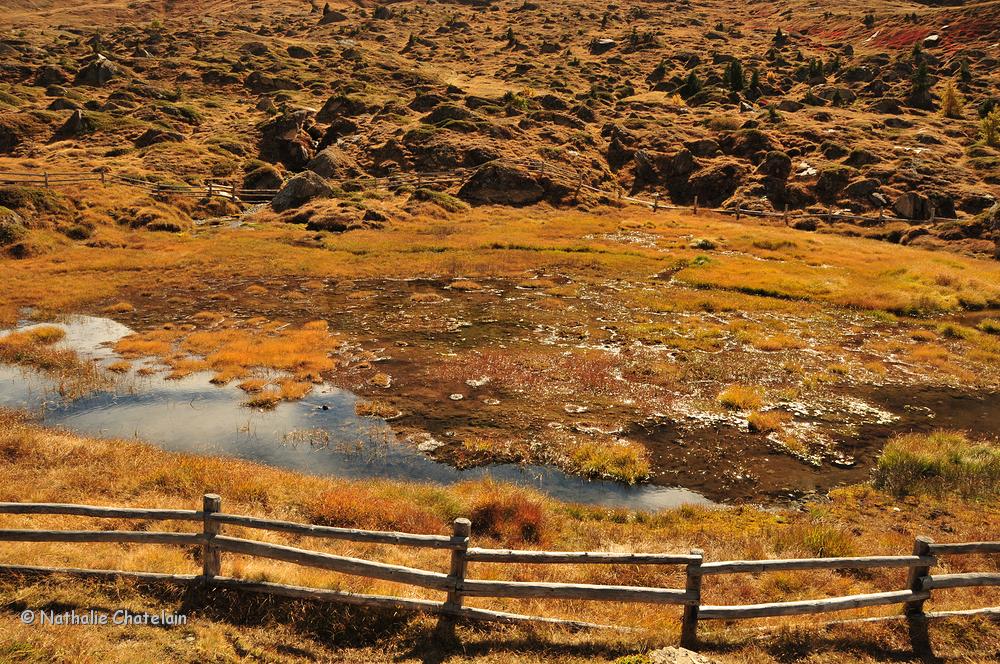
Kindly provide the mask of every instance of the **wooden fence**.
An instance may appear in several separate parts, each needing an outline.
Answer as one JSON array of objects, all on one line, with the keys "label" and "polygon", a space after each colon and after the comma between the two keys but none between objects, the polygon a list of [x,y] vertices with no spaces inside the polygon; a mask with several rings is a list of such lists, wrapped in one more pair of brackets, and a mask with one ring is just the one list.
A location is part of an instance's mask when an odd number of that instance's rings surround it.
[{"label": "wooden fence", "polygon": [[[65,515],[117,519],[196,522],[201,532],[90,530],[32,530],[0,529],[0,542],[35,542],[159,544],[201,548],[201,575],[12,565],[0,565],[0,573],[63,574],[99,578],[127,577],[142,580],[235,589],[300,599],[339,602],[363,606],[422,611],[438,614],[447,627],[457,618],[511,622],[547,622],[579,627],[608,627],[584,622],[523,615],[464,606],[465,597],[574,599],[607,602],[633,602],[682,605],[681,645],[696,648],[698,622],[706,620],[731,620],[821,613],[903,603],[907,619],[924,618],[923,606],[935,589],[1000,585],[1000,572],[930,575],[938,556],[977,553],[1000,553],[1000,542],[936,544],[926,537],[917,537],[911,555],[706,562],[700,549],[683,554],[529,551],[470,547],[471,522],[456,518],[451,536],[375,531],[321,526],[223,513],[219,495],[205,494],[201,510],[119,508],[69,504],[31,503],[0,503],[0,514],[31,515]],[[893,591],[822,599],[747,605],[710,606],[700,603],[704,577],[726,574],[754,574],[778,571],[828,569],[844,570],[903,567],[909,571],[905,588]],[[572,564],[684,566],[685,588],[482,580],[468,577],[468,563]],[[222,554],[227,552],[404,584],[446,593],[444,601],[357,593],[241,579],[221,575]],[[224,535],[221,529],[226,525],[323,539],[448,550],[451,564],[447,573],[361,559]],[[996,607],[963,612],[996,612]]]},{"label": "wooden fence", "polygon": [[[801,219],[823,219],[829,223],[840,220],[876,224],[891,222],[912,222],[907,219],[889,216],[880,208],[877,216],[864,215],[836,212],[829,205],[824,212],[790,211],[787,204],[783,211],[756,210],[743,208],[738,205],[732,208],[700,208],[698,196],[689,207],[663,203],[659,192],[651,200],[625,195],[621,190],[609,191],[586,184],[583,171],[566,164],[558,164],[528,157],[503,161],[561,184],[574,191],[574,199],[583,191],[594,193],[623,204],[640,205],[656,212],[660,210],[690,211],[696,215],[701,211],[733,216],[738,222],[743,216],[779,219],[787,226]],[[270,201],[278,193],[278,189],[248,189],[236,183],[207,180],[204,185],[175,185],[154,182],[140,178],[103,172],[51,173],[45,172],[21,173],[0,171],[0,184],[18,184],[47,187],[96,182],[122,185],[140,189],[152,195],[168,195],[204,198],[218,197],[235,201],[257,203]],[[402,173],[381,177],[367,176],[338,180],[336,184],[346,190],[386,189],[392,191],[405,187],[424,188],[447,188],[463,182],[484,164],[474,168],[459,168],[446,171]],[[930,222],[936,218],[932,209]]]}]

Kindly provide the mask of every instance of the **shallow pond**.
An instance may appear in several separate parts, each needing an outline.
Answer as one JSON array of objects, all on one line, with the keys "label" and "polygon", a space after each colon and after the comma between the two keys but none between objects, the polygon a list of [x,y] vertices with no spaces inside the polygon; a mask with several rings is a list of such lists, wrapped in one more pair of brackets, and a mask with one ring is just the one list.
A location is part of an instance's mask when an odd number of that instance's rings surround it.
[{"label": "shallow pond", "polygon": [[[210,373],[193,374],[177,381],[136,374],[136,367],[117,379],[115,387],[69,401],[62,398],[52,378],[16,366],[0,365],[0,406],[26,409],[38,413],[43,423],[91,436],[141,439],[171,451],[235,457],[316,475],[422,481],[449,484],[486,477],[533,487],[559,500],[652,511],[683,504],[710,504],[702,495],[682,488],[654,486],[629,487],[615,482],[586,480],[549,467],[504,464],[461,470],[430,460],[406,443],[397,441],[389,425],[383,420],[355,415],[356,394],[322,384],[301,401],[280,403],[273,411],[259,411],[240,405],[245,395],[236,385],[218,386],[209,383]],[[73,315],[53,324],[67,332],[60,345],[105,366],[118,359],[109,346],[133,330],[106,318]]]}]

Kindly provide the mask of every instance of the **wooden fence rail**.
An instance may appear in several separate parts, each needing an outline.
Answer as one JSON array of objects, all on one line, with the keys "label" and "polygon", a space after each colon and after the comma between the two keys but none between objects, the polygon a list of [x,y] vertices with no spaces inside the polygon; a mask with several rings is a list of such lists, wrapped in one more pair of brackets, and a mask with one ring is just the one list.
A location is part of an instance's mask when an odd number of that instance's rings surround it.
[{"label": "wooden fence rail", "polygon": [[[686,554],[670,553],[567,552],[469,548],[471,522],[456,518],[451,536],[377,531],[322,526],[223,513],[219,495],[205,494],[201,510],[124,508],[54,503],[0,503],[0,515],[59,515],[122,520],[200,522],[200,532],[168,532],[137,530],[50,530],[0,529],[0,542],[116,543],[194,546],[202,549],[201,575],[12,565],[0,565],[0,574],[59,574],[90,578],[130,578],[145,581],[220,587],[301,599],[437,613],[446,628],[457,618],[509,622],[545,622],[585,628],[608,627],[585,622],[516,614],[464,606],[465,597],[570,599],[606,602],[633,602],[682,605],[681,645],[697,648],[697,625],[702,620],[732,620],[813,614],[902,603],[906,619],[924,619],[923,605],[933,590],[967,587],[1000,586],[1000,573],[929,574],[941,555],[1000,554],[1000,542],[936,544],[924,536],[916,539],[912,555],[766,560],[704,561],[703,551],[696,549]],[[716,575],[823,569],[901,568],[908,570],[907,589],[820,599],[746,605],[703,606],[701,599],[703,578]],[[685,566],[684,589],[595,584],[468,579],[469,563],[566,565],[589,564]],[[234,578],[222,575],[222,553],[253,556],[447,593],[444,601],[406,597],[364,594]],[[285,533],[312,538],[446,550],[451,552],[449,571],[445,573],[224,535],[223,525]],[[960,613],[997,613],[995,606]]]}]

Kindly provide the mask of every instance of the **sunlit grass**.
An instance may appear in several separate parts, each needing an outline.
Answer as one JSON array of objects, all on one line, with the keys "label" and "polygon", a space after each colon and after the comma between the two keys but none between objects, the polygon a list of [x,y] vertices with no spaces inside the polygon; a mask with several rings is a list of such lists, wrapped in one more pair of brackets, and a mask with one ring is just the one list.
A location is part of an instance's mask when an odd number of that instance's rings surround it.
[{"label": "sunlit grass", "polygon": [[929,434],[907,434],[898,436],[890,441],[879,456],[873,475],[875,485],[895,495],[921,494],[928,493],[938,494],[953,493],[968,497],[988,497],[1000,494],[1000,449],[995,442],[971,440],[965,433],[940,431]]}]

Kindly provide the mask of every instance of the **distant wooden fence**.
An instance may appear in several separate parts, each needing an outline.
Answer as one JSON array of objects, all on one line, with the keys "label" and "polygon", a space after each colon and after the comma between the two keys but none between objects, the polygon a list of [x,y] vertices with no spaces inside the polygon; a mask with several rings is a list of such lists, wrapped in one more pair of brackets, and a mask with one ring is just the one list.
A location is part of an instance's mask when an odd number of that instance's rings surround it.
[{"label": "distant wooden fence", "polygon": [[[375,531],[321,526],[223,513],[219,495],[205,494],[201,510],[120,508],[69,504],[29,503],[0,503],[0,514],[35,515],[68,515],[100,518],[198,522],[201,532],[116,531],[112,530],[0,530],[0,542],[39,542],[156,544],[201,547],[202,571],[201,575],[12,565],[0,565],[0,572],[69,575],[102,578],[123,578],[235,589],[300,599],[336,602],[365,606],[421,611],[439,614],[447,626],[456,618],[512,622],[545,622],[585,628],[606,626],[577,621],[524,615],[464,606],[465,597],[574,599],[607,602],[633,602],[683,605],[681,644],[687,647],[697,647],[697,623],[704,620],[729,620],[822,613],[883,605],[904,604],[907,619],[924,618],[923,606],[935,589],[1000,585],[1000,573],[929,574],[938,556],[977,553],[1000,553],[1000,542],[936,544],[926,537],[917,537],[912,555],[706,562],[700,549],[684,554],[529,551],[470,547],[471,522],[456,518],[451,536]],[[710,606],[701,604],[702,583],[705,576],[794,570],[908,568],[907,588],[894,591],[821,599],[749,605]],[[685,588],[480,580],[469,578],[468,563],[667,565],[685,566]],[[447,593],[444,601],[356,593],[226,577],[221,575],[221,559],[224,552],[270,559],[347,574],[404,584]],[[413,568],[224,535],[221,528],[226,525],[316,538],[446,550],[450,551],[449,573]],[[995,607],[961,613],[996,612]]]},{"label": "distant wooden fence", "polygon": [[[737,206],[733,208],[700,208],[697,195],[690,206],[681,206],[664,203],[659,192],[651,199],[627,196],[619,189],[615,191],[604,190],[585,183],[583,171],[566,164],[553,163],[531,158],[518,158],[502,161],[507,164],[519,166],[533,173],[547,178],[573,190],[575,199],[583,191],[599,194],[610,200],[646,207],[655,212],[662,210],[690,210],[696,215],[701,211],[733,216],[738,222],[742,216],[781,219],[786,226],[797,220],[809,218],[824,219],[829,223],[837,220],[856,221],[880,224],[887,222],[911,222],[911,220],[886,215],[880,207],[877,217],[836,212],[829,205],[825,212],[790,211],[787,204],[783,211],[754,210]],[[218,197],[241,202],[269,202],[278,193],[278,189],[251,189],[232,182],[207,181],[204,185],[178,185],[159,183],[140,178],[103,172],[57,173],[40,172],[20,173],[0,171],[0,184],[22,184],[46,187],[93,182],[112,183],[141,189],[153,195],[170,195],[200,197]],[[425,188],[446,187],[463,182],[478,169],[497,162],[488,162],[477,167],[461,168],[435,172],[402,172],[383,177],[367,176],[337,180],[335,184],[347,190],[380,189],[396,190],[405,187]],[[936,218],[932,208],[930,222]]]}]

